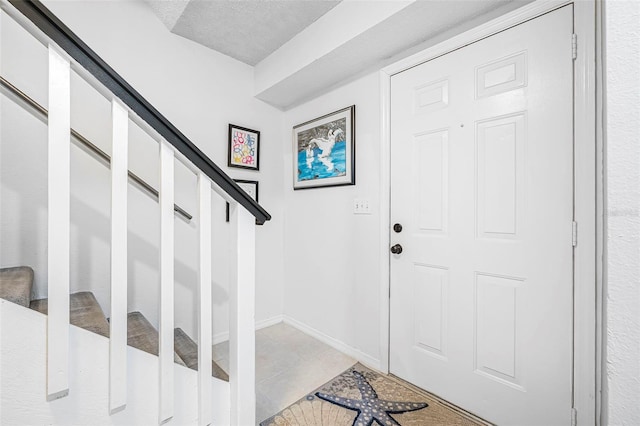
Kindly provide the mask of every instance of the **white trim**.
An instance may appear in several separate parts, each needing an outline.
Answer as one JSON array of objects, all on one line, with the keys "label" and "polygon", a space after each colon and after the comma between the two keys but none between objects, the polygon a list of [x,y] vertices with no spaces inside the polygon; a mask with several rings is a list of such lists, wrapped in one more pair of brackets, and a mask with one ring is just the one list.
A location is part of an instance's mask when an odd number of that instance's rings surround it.
[{"label": "white trim", "polygon": [[[575,62],[575,88],[574,101],[576,106],[574,114],[576,149],[575,193],[576,219],[580,227],[580,241],[575,252],[575,281],[588,285],[578,285],[575,292],[574,333],[574,406],[577,410],[579,424],[599,424],[596,414],[596,400],[600,400],[600,383],[595,379],[600,359],[597,355],[600,345],[597,341],[597,327],[601,327],[595,305],[601,301],[602,285],[602,255],[603,205],[602,144],[601,137],[596,142],[595,107],[595,63],[595,31],[596,13],[594,0],[575,1],[574,8],[575,31],[578,36],[578,56]],[[389,219],[384,220],[390,209],[390,165],[389,161],[390,137],[390,80],[393,75],[520,24],[573,2],[557,0],[537,0],[529,4],[384,68],[380,72],[381,114],[381,194],[380,205],[381,213],[380,232],[382,248],[380,290],[381,334],[380,339],[381,369],[387,372],[389,347],[389,294],[390,282],[388,262]]]},{"label": "white trim", "polygon": [[212,336],[212,345],[215,345],[229,340],[229,332],[227,331],[225,332],[221,332],[216,334]]},{"label": "white trim", "polygon": [[381,364],[379,360],[347,344],[309,326],[291,317],[284,315],[283,318],[283,323],[290,325],[341,352],[352,357],[363,364],[369,367],[377,370],[381,370],[380,366]]},{"label": "white trim", "polygon": [[574,369],[573,373],[574,407],[577,411],[578,424],[600,424],[597,417],[598,403],[595,401],[600,399],[599,384],[596,380],[598,347],[597,338],[598,320],[596,308],[601,292],[602,257],[596,257],[602,246],[603,200],[602,141],[596,141],[596,27],[596,5],[594,0],[574,2],[574,32],[577,36],[577,57],[574,63],[574,211],[574,220],[578,223],[580,235],[578,243],[574,250]]},{"label": "white trim", "polygon": [[380,263],[380,272],[381,276],[380,287],[380,343],[379,347],[380,361],[380,372],[389,373],[390,322],[390,307],[389,303],[390,293],[390,260],[389,256],[390,238],[390,156],[390,81],[391,75],[382,70],[379,77],[381,106],[380,115],[380,132],[381,136],[380,157],[380,239],[381,244]]},{"label": "white trim", "polygon": [[[263,320],[256,321],[255,327],[256,331],[283,322],[283,315],[277,315]],[[212,340],[212,344],[215,345],[229,340],[229,331],[220,332],[213,335]]]},{"label": "white trim", "polygon": [[604,57],[603,48],[604,44],[603,27],[604,2],[596,2],[596,34],[595,38],[596,62],[596,162],[596,210],[597,214],[596,221],[596,310],[596,378],[596,390],[595,425],[606,424],[606,408],[602,407],[606,402],[603,393],[604,368],[605,350],[603,333],[605,332],[604,324],[604,287],[606,258],[605,247],[605,239],[607,234],[605,218],[605,187],[604,154],[604,111],[605,105],[604,90]]},{"label": "white trim", "polygon": [[256,330],[258,330],[283,322],[284,315],[280,314],[273,317],[258,321],[256,321]]}]

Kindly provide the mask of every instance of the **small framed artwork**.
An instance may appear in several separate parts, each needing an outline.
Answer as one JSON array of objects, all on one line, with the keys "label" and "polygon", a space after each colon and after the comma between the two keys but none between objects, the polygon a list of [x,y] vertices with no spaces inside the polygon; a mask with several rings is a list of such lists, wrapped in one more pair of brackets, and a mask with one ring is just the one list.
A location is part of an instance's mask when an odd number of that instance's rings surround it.
[{"label": "small framed artwork", "polygon": [[260,132],[258,131],[230,124],[229,124],[228,157],[228,166],[255,170],[259,170],[259,159],[260,137]]},{"label": "small framed artwork", "polygon": [[[235,182],[249,195],[258,203],[258,186],[259,182],[251,180],[244,180],[234,179]],[[230,216],[230,207],[229,203],[226,203],[226,221],[229,222]]]},{"label": "small framed artwork", "polygon": [[355,105],[354,105],[298,125],[293,127],[293,190],[355,184]]}]

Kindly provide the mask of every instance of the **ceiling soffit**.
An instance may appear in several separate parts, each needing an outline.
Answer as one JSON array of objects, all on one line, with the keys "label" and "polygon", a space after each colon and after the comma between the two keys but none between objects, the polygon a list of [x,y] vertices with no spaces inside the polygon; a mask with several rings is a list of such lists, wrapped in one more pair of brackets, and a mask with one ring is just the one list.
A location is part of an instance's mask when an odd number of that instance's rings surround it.
[{"label": "ceiling soffit", "polygon": [[214,0],[147,0],[150,6],[171,31],[255,67],[254,72],[255,96],[272,105],[285,110],[348,82],[358,77],[430,46],[446,37],[450,37],[522,6],[533,0],[392,0],[340,1],[318,0]]}]

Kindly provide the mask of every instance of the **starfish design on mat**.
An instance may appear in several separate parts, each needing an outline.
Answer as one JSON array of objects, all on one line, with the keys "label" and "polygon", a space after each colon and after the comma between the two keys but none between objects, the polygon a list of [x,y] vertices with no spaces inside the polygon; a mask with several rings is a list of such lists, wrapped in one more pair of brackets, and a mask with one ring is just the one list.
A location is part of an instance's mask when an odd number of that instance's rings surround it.
[{"label": "starfish design on mat", "polygon": [[383,426],[402,426],[389,414],[398,414],[422,409],[428,407],[427,403],[406,402],[381,400],[373,388],[361,373],[357,371],[353,371],[362,400],[341,397],[320,392],[316,392],[316,396],[324,400],[347,409],[353,410],[358,412],[352,426],[371,426],[375,420],[379,424]]}]

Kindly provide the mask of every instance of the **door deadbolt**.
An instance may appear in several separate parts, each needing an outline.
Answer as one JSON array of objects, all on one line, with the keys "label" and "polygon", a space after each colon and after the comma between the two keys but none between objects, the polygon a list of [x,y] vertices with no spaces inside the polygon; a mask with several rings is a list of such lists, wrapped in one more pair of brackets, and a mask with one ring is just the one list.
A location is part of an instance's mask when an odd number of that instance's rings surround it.
[{"label": "door deadbolt", "polygon": [[393,225],[393,229],[396,233],[400,233],[402,230],[403,229],[401,224],[397,223]]}]

